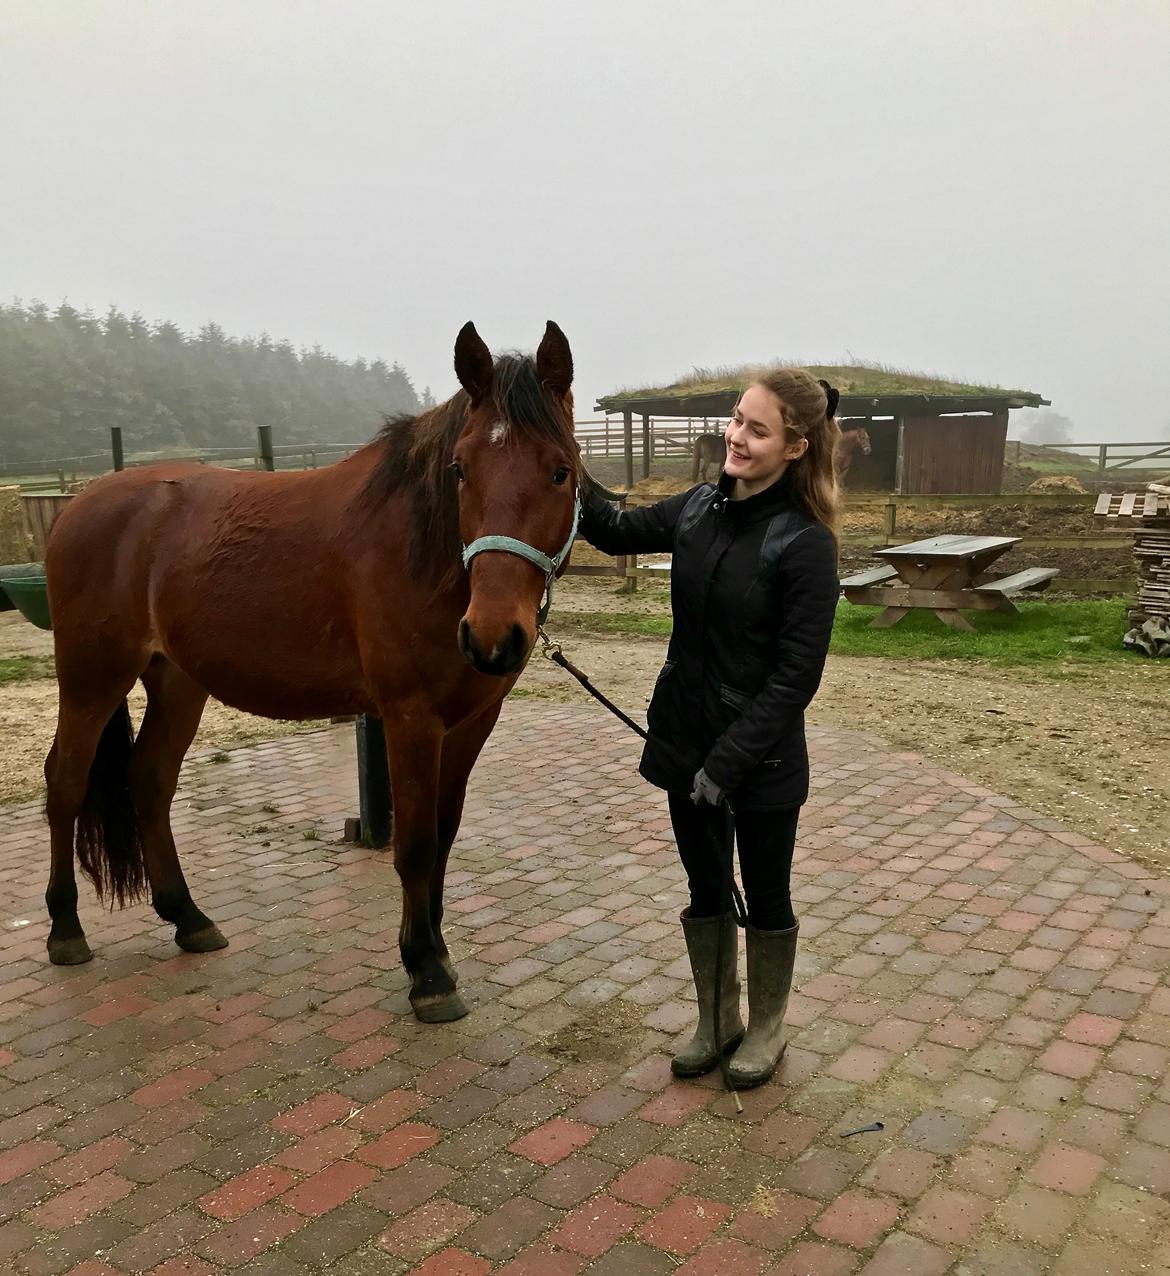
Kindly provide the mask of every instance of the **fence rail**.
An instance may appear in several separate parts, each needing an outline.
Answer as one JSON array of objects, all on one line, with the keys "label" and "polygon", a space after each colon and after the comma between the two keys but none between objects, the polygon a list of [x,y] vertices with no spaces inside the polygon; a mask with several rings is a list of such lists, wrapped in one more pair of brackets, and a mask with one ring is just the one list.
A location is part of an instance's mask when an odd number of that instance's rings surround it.
[{"label": "fence rail", "polygon": [[[640,458],[645,472],[649,460],[691,457],[697,435],[722,431],[724,421],[714,417],[651,418],[646,432],[639,418],[632,431],[633,455]],[[120,466],[121,457],[115,444],[111,451],[44,460],[0,463],[0,484],[10,480],[29,488],[57,485],[61,489],[69,482],[100,474]],[[1121,471],[1144,464],[1145,468],[1170,470],[1170,441],[1032,445],[1054,452],[1095,458],[1097,471]],[[129,454],[123,463],[128,467],[170,460],[184,460],[239,469],[267,469],[259,442],[249,446]],[[361,442],[272,444],[271,453],[276,470],[317,468],[345,458],[365,445]],[[576,434],[586,460],[625,456],[626,440],[622,418],[609,416],[576,421]],[[1010,439],[1006,446],[1006,458],[1020,462],[1023,442]],[[648,458],[645,454],[647,433],[649,441]]]},{"label": "fence rail", "polygon": [[[112,444],[111,451],[31,461],[0,461],[0,485],[8,479],[26,487],[64,486],[68,483],[102,474],[113,468],[131,467],[167,461],[188,461],[239,469],[266,469],[259,445],[128,453],[123,460],[116,444]],[[696,436],[722,428],[722,420],[695,418],[652,418],[651,423],[651,457],[690,457]],[[273,444],[271,450],[276,469],[311,469],[343,459],[364,446],[363,442]],[[576,433],[586,460],[625,455],[625,440],[622,419],[606,417],[576,421]],[[634,455],[642,456],[643,446],[641,423],[634,432]]]},{"label": "fence rail", "polygon": [[[1170,469],[1170,442],[1164,440],[1143,442],[1069,443],[1054,443],[1031,445],[1054,451],[1079,455],[1083,453],[1096,456],[1096,468],[1101,471],[1110,471],[1136,466],[1145,461],[1158,461],[1157,465],[1141,468]],[[1021,443],[1016,439],[1007,444],[1010,449],[1014,444],[1016,453],[1015,460],[1019,462]],[[1140,449],[1136,454],[1133,449]]]}]

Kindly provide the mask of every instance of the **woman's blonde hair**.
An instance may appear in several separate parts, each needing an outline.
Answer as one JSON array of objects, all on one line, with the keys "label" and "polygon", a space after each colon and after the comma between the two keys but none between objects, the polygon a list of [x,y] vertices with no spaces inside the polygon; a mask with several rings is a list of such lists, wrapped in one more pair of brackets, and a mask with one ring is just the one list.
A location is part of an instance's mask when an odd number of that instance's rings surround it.
[{"label": "woman's blonde hair", "polygon": [[835,416],[838,394],[802,368],[777,368],[761,372],[755,382],[771,392],[778,399],[783,421],[791,437],[808,439],[808,448],[802,456],[789,464],[787,473],[794,501],[838,538],[839,492],[834,466],[834,452],[840,432]]}]

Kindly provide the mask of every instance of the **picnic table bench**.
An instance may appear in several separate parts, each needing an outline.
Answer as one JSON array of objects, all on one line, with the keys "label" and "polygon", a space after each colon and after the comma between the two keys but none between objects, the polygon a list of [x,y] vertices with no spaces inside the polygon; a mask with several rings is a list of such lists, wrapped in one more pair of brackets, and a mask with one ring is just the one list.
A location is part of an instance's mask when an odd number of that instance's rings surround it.
[{"label": "picnic table bench", "polygon": [[1044,590],[1059,573],[1055,568],[1028,568],[1011,574],[993,575],[987,569],[1022,538],[1016,537],[945,535],[875,551],[875,556],[888,562],[840,581],[845,597],[856,605],[881,605],[884,609],[870,624],[876,628],[893,627],[915,608],[931,609],[943,623],[953,628],[970,631],[974,628],[961,614],[960,609],[991,610],[1010,613],[1018,611],[1010,599],[1020,593]]}]

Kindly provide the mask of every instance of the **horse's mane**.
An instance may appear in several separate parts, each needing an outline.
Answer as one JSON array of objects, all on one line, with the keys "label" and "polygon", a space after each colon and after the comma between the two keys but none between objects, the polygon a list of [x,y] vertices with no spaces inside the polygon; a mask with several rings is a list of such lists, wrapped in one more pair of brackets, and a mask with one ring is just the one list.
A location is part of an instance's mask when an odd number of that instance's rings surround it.
[{"label": "horse's mane", "polygon": [[[458,524],[458,482],[451,470],[453,448],[465,426],[470,403],[469,395],[461,389],[451,399],[421,414],[390,417],[370,446],[380,452],[359,497],[367,509],[379,509],[390,499],[401,494],[409,495],[413,525],[407,560],[413,570],[444,577],[459,570],[461,543]],[[565,449],[579,481],[581,476],[571,416],[539,379],[533,357],[507,353],[495,361],[490,400],[498,419],[521,436],[558,443]]]}]

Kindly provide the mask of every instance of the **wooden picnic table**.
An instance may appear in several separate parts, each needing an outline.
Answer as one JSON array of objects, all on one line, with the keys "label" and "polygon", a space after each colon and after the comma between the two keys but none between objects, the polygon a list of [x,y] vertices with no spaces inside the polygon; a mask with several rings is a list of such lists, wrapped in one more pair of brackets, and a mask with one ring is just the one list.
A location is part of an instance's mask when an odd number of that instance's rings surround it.
[{"label": "wooden picnic table", "polygon": [[945,535],[875,551],[875,556],[888,560],[883,566],[846,578],[841,582],[845,596],[853,604],[883,606],[884,610],[870,623],[873,628],[893,627],[915,608],[931,609],[945,625],[970,632],[974,627],[961,615],[960,608],[1016,613],[1011,597],[1021,592],[1046,589],[1059,570],[1055,568],[1031,568],[1005,575],[991,575],[988,568],[1022,538],[999,536]]}]

